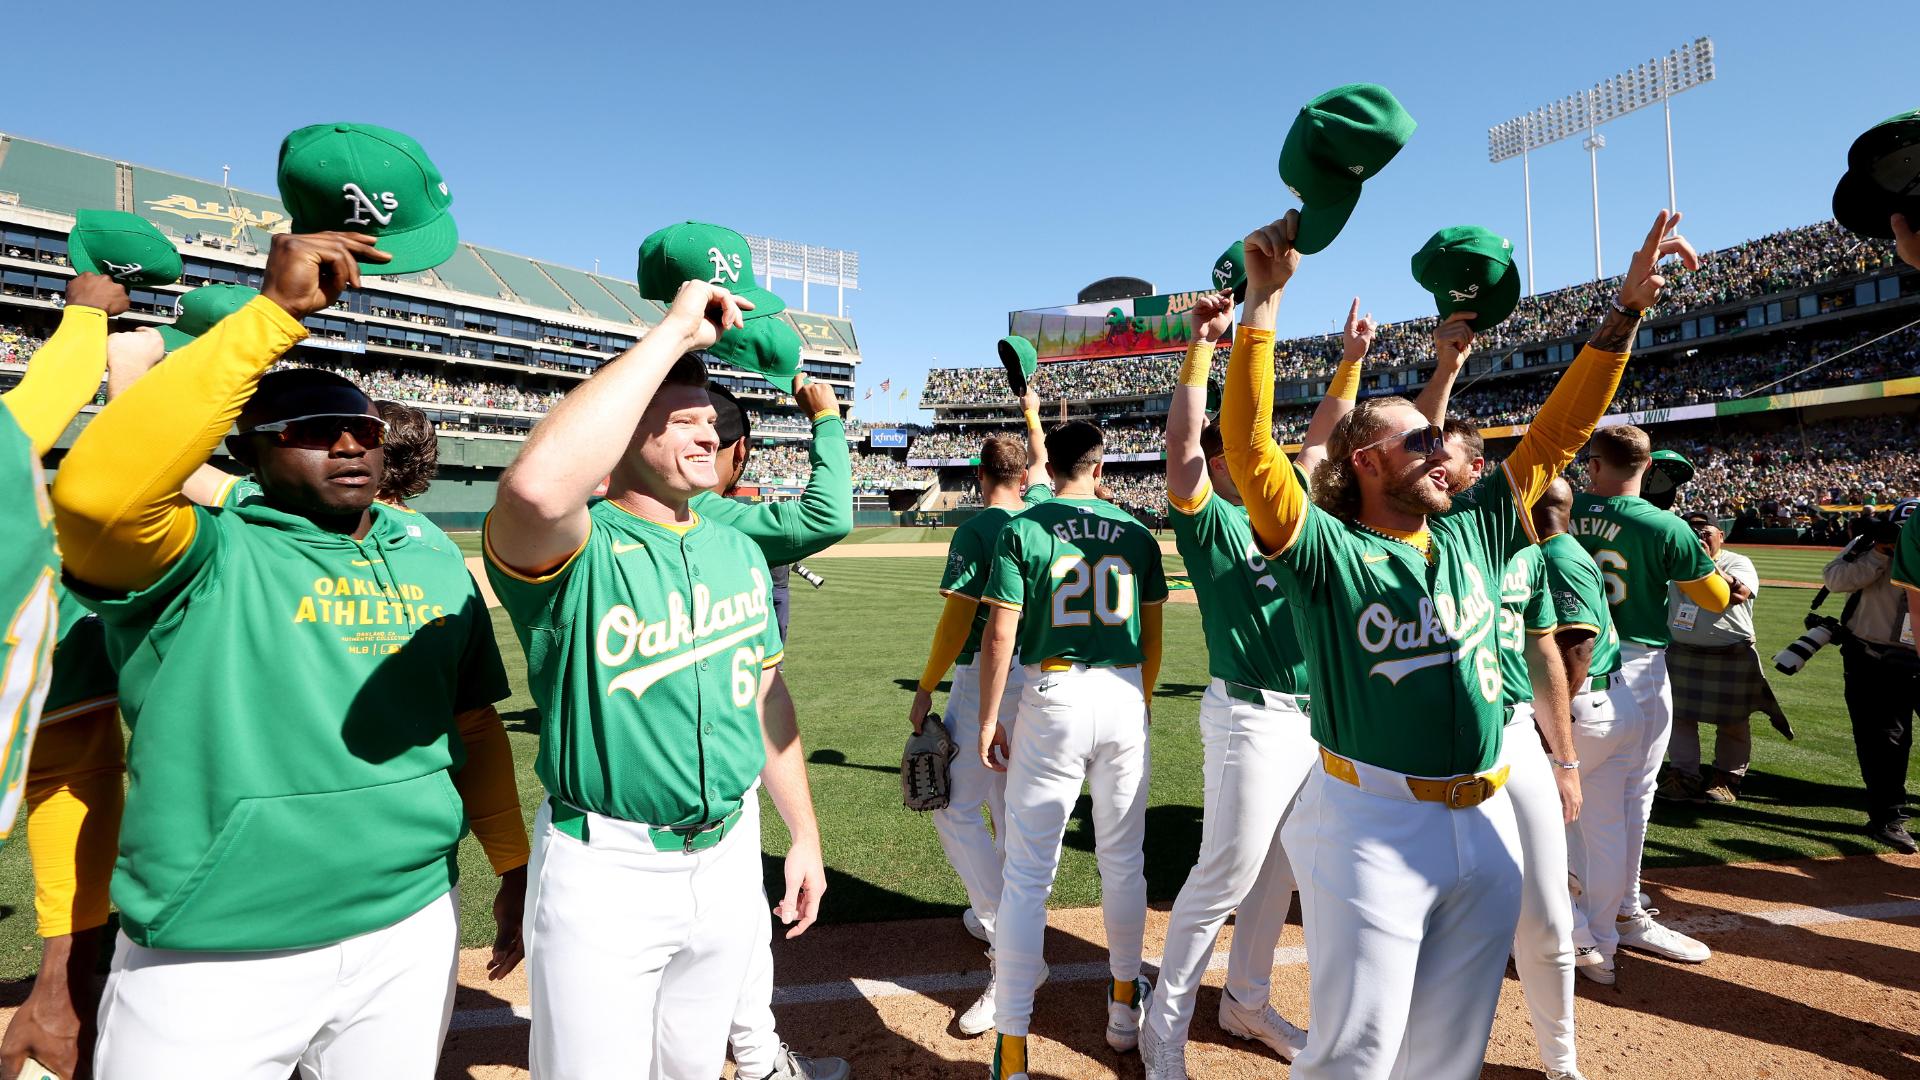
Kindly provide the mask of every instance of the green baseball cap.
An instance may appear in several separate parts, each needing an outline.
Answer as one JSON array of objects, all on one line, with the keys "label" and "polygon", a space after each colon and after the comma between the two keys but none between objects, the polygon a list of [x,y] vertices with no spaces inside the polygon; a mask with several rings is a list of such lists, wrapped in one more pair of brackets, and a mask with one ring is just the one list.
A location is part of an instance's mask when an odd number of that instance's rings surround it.
[{"label": "green baseball cap", "polygon": [[643,298],[670,305],[685,281],[700,280],[719,285],[754,304],[753,310],[742,312],[747,320],[760,320],[784,311],[786,303],[776,294],[757,285],[749,246],[742,235],[723,226],[688,221],[658,230],[644,239],[639,249],[638,286]]},{"label": "green baseball cap", "polygon": [[800,368],[802,342],[797,332],[785,319],[763,318],[750,321],[743,327],[728,330],[706,351],[708,355],[733,367],[758,374],[781,391],[791,394]]},{"label": "green baseball cap", "polygon": [[1363,184],[1388,164],[1409,139],[1417,125],[1388,89],[1374,84],[1359,83],[1343,86],[1319,95],[1301,108],[1285,139],[1279,160],[1279,174],[1290,191],[1303,202],[1295,247],[1301,254],[1313,254],[1326,248],[1339,234],[1356,206]]},{"label": "green baseball cap", "polygon": [[134,213],[112,210],[82,209],[75,214],[75,223],[68,237],[70,261],[78,271],[105,274],[124,285],[155,286],[173,283],[181,277],[183,270],[181,258],[173,243],[152,223]]},{"label": "green baseball cap", "polygon": [[1642,497],[1660,509],[1669,509],[1675,500],[1678,488],[1686,483],[1693,477],[1695,469],[1688,459],[1674,451],[1662,449],[1653,451],[1650,464],[1642,482]]},{"label": "green baseball cap", "polygon": [[1509,316],[1520,300],[1520,275],[1513,261],[1510,241],[1479,226],[1457,226],[1439,230],[1412,256],[1411,265],[1414,280],[1434,295],[1442,320],[1458,311],[1472,311],[1477,317],[1470,323],[1476,332],[1485,332]]},{"label": "green baseball cap", "polygon": [[1023,336],[1010,334],[1000,339],[997,344],[998,356],[1007,373],[1009,385],[1016,396],[1023,394],[1037,368],[1037,352],[1032,342]]},{"label": "green baseball cap", "polygon": [[457,226],[450,212],[451,194],[439,170],[417,141],[402,133],[374,125],[338,123],[307,126],[288,134],[280,148],[277,189],[292,218],[291,231],[296,234],[332,231],[358,232],[376,236],[376,248],[393,256],[389,263],[361,263],[362,268],[376,274],[404,274],[425,271],[449,259],[458,244]]},{"label": "green baseball cap", "polygon": [[176,319],[173,324],[157,328],[168,352],[181,348],[213,328],[220,321],[261,294],[251,287],[227,284],[214,284],[193,289],[178,298]]},{"label": "green baseball cap", "polygon": [[1247,274],[1245,268],[1244,241],[1235,241],[1216,261],[1211,271],[1212,281],[1216,291],[1231,290],[1235,303],[1244,301],[1247,288]]},{"label": "green baseball cap", "polygon": [[1889,218],[1896,213],[1904,214],[1912,227],[1920,228],[1920,109],[1888,118],[1856,138],[1848,153],[1848,167],[1837,185],[1832,202],[1833,214],[1841,226],[1858,235],[1882,239],[1893,239]]}]

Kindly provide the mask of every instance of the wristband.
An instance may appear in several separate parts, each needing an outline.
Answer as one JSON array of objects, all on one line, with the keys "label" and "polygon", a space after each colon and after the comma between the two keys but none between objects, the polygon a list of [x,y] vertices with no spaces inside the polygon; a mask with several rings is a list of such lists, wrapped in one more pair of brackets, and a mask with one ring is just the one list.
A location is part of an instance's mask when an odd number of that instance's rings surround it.
[{"label": "wristband", "polygon": [[1580,768],[1580,763],[1577,759],[1564,762],[1554,758],[1549,755],[1548,759],[1553,766],[1563,770],[1576,770]]},{"label": "wristband", "polygon": [[1645,319],[1650,309],[1637,311],[1624,307],[1617,298],[1610,299],[1610,304],[1615,311],[1636,319]]},{"label": "wristband", "polygon": [[1038,429],[1042,427],[1042,423],[1037,411],[1029,410],[1023,410],[1026,426],[1031,429]]}]

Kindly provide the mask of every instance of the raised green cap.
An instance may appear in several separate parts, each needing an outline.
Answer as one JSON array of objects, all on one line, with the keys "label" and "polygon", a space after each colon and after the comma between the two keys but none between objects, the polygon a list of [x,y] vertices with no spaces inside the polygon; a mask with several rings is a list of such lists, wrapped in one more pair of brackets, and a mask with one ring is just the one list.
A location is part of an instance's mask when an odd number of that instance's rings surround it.
[{"label": "raised green cap", "polygon": [[1023,394],[1037,368],[1037,352],[1032,342],[1023,336],[1011,334],[999,339],[996,347],[999,358],[1008,375],[1009,386],[1016,396]]},{"label": "raised green cap", "polygon": [[451,193],[438,168],[417,141],[402,133],[374,125],[338,123],[307,126],[288,134],[279,150],[278,183],[280,197],[290,213],[294,234],[344,230],[377,236],[375,247],[394,256],[389,263],[361,263],[364,270],[379,274],[410,274],[435,267],[452,255],[458,243],[457,227],[450,211]]},{"label": "raised green cap", "polygon": [[1285,139],[1279,160],[1279,173],[1285,185],[1303,203],[1294,247],[1304,255],[1324,250],[1342,230],[1358,201],[1363,183],[1384,168],[1407,142],[1417,125],[1389,90],[1378,85],[1361,83],[1343,86],[1319,95],[1301,108]]},{"label": "raised green cap", "polygon": [[800,368],[802,343],[797,331],[783,318],[761,318],[748,321],[743,327],[727,330],[706,352],[714,358],[733,367],[758,374],[781,391],[791,394]]},{"label": "raised green cap", "polygon": [[1841,226],[1861,236],[1892,240],[1890,219],[1895,212],[1904,214],[1913,228],[1920,228],[1920,109],[1889,117],[1858,137],[1849,149],[1847,170],[1837,185],[1832,202],[1833,214]]},{"label": "raised green cap", "polygon": [[1669,509],[1675,500],[1678,488],[1686,483],[1693,477],[1695,469],[1689,460],[1675,451],[1662,449],[1652,452],[1650,465],[1643,478],[1641,496],[1661,509]]},{"label": "raised green cap", "polygon": [[68,237],[69,259],[78,271],[105,274],[124,285],[155,286],[173,283],[179,279],[183,270],[181,258],[173,243],[152,223],[135,214],[116,210],[80,209],[75,216],[75,223]]},{"label": "raised green cap", "polygon": [[1235,303],[1244,302],[1247,286],[1244,253],[1244,242],[1237,240],[1217,259],[1210,272],[1215,290],[1231,290]]},{"label": "raised green cap", "polygon": [[238,310],[260,294],[254,288],[229,284],[213,284],[194,289],[178,297],[175,323],[157,328],[168,352],[178,349],[198,338],[227,316]]},{"label": "raised green cap", "polygon": [[670,305],[686,280],[703,280],[721,286],[754,304],[754,309],[743,313],[748,320],[764,319],[784,311],[785,303],[778,295],[757,285],[750,251],[746,240],[738,232],[721,226],[688,221],[658,230],[644,239],[639,249],[638,286],[643,298]]},{"label": "raised green cap", "polygon": [[1416,282],[1433,294],[1442,320],[1459,311],[1472,311],[1476,316],[1470,324],[1476,332],[1484,332],[1510,316],[1520,296],[1520,275],[1513,261],[1511,243],[1507,239],[1479,226],[1457,226],[1439,230],[1412,256],[1411,267]]}]

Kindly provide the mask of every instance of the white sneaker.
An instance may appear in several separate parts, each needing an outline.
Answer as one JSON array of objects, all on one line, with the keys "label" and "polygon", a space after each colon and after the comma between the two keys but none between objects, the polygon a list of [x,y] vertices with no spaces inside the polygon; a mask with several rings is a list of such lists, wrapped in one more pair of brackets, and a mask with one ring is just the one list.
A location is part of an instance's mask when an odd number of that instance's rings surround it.
[{"label": "white sneaker", "polygon": [[1612,986],[1616,984],[1616,967],[1614,958],[1604,955],[1595,947],[1577,948],[1574,962],[1576,973],[1599,985]]},{"label": "white sneaker", "polygon": [[[990,950],[987,955],[989,960],[989,981],[979,998],[960,1014],[956,1021],[956,1028],[960,1033],[969,1037],[978,1036],[993,1028],[995,1019],[995,1001],[997,986],[997,966],[994,962],[993,954]],[[1043,962],[1038,985],[1044,985],[1050,974],[1049,968]]]},{"label": "white sneaker", "polygon": [[1106,1029],[1106,1041],[1112,1049],[1122,1052],[1134,1050],[1138,1043],[1138,1036],[1143,1007],[1151,992],[1151,984],[1144,978],[1137,977],[1134,981],[1134,1000],[1131,1005],[1112,999],[1112,983],[1109,979],[1109,1000],[1107,1004],[1108,1019]]},{"label": "white sneaker", "polygon": [[1617,927],[1621,945],[1649,952],[1683,963],[1702,963],[1711,957],[1711,950],[1705,944],[1657,923],[1653,918],[1659,909],[1643,908],[1635,916],[1618,918]]},{"label": "white sneaker", "polygon": [[990,937],[983,923],[973,909],[969,907],[963,912],[962,921],[967,932],[972,936],[984,942],[991,943]]},{"label": "white sneaker", "polygon": [[1546,1080],[1586,1080],[1583,1074],[1576,1070],[1550,1070],[1545,1070]]},{"label": "white sneaker", "polygon": [[1144,1069],[1145,1080],[1189,1080],[1185,1066],[1185,1041],[1160,1042],[1152,1033],[1152,1029],[1142,1024],[1139,1033],[1139,1051]]},{"label": "white sneaker", "polygon": [[1243,1039],[1260,1041],[1286,1061],[1291,1063],[1306,1047],[1307,1033],[1290,1023],[1268,1003],[1257,1009],[1242,1006],[1230,993],[1223,991],[1218,1016],[1220,1026],[1228,1033]]}]

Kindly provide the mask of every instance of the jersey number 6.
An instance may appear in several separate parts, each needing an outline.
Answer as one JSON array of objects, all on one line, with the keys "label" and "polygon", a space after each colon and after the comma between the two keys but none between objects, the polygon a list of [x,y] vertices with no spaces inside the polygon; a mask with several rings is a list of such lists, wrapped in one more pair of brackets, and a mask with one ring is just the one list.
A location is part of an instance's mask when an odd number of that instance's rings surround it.
[{"label": "jersey number 6", "polygon": [[1602,571],[1601,575],[1605,583],[1609,604],[1616,607],[1624,602],[1628,594],[1628,586],[1623,576],[1629,568],[1628,560],[1619,551],[1611,549],[1603,549],[1593,553],[1593,560]]},{"label": "jersey number 6", "polygon": [[[1051,576],[1055,582],[1051,603],[1052,626],[1090,626],[1092,616],[1096,614],[1104,625],[1125,625],[1134,614],[1135,598],[1133,574],[1129,562],[1118,556],[1105,556],[1090,566],[1079,554],[1057,558],[1051,566]],[[1092,589],[1092,611],[1070,609],[1069,604],[1087,594]]]}]

